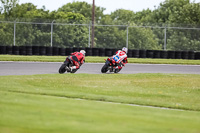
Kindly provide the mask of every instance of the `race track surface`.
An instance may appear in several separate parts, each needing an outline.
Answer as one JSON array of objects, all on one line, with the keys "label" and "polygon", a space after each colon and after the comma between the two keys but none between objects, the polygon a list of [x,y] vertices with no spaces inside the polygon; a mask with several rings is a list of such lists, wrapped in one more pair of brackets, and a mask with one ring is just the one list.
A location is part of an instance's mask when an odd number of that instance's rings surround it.
[{"label": "race track surface", "polygon": [[[58,72],[59,67],[61,66],[62,62],[55,62],[57,63],[49,62],[0,62],[0,74],[1,76],[6,75],[25,75],[44,74],[57,74]],[[126,65],[120,72],[120,74],[125,74],[144,73],[170,73],[189,74],[200,74],[200,65],[176,65],[156,64],[126,64]],[[101,69],[104,64],[105,63],[86,63],[81,66],[81,67],[76,73],[76,74],[80,73],[97,74],[101,74]]]}]

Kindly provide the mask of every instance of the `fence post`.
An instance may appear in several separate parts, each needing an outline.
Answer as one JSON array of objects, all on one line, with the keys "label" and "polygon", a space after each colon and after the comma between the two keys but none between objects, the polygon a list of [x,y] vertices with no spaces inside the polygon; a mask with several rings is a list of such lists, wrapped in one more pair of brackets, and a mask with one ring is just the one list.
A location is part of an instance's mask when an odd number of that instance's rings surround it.
[{"label": "fence post", "polygon": [[55,21],[54,19],[51,24],[51,48],[53,45],[53,24]]},{"label": "fence post", "polygon": [[15,38],[16,26],[16,19],[14,22],[14,41],[13,39],[14,43],[14,47],[15,45]]},{"label": "fence post", "polygon": [[89,23],[89,33],[88,44],[89,49],[90,47],[90,21]]},{"label": "fence post", "polygon": [[129,26],[127,26],[127,35],[126,46],[128,50],[128,30]]},{"label": "fence post", "polygon": [[164,50],[166,50],[166,37],[167,39],[166,32],[166,28],[165,26],[164,33]]}]

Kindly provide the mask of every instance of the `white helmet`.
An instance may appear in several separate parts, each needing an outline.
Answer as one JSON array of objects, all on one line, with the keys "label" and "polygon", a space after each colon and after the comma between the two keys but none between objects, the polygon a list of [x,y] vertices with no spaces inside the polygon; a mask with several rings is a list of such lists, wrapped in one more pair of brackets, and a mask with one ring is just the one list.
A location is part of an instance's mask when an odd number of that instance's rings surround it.
[{"label": "white helmet", "polygon": [[129,50],[125,47],[123,47],[122,50],[123,51],[127,53],[128,51]]},{"label": "white helmet", "polygon": [[80,54],[81,52],[84,56],[86,52],[84,51],[86,50],[80,50]]}]

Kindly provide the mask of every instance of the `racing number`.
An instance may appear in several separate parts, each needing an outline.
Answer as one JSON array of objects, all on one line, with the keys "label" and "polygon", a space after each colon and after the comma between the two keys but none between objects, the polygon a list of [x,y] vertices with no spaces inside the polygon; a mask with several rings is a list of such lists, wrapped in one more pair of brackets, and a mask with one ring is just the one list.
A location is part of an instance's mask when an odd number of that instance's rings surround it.
[{"label": "racing number", "polygon": [[121,51],[119,54],[119,56],[121,56],[125,55],[125,53]]},{"label": "racing number", "polygon": [[117,54],[113,59],[117,62],[120,58],[119,57]]}]

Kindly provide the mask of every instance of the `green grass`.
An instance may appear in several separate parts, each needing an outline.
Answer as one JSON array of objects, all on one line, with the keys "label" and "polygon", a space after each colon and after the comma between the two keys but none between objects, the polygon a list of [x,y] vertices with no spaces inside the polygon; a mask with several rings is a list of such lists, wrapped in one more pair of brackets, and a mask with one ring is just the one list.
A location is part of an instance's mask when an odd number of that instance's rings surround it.
[{"label": "green grass", "polygon": [[[49,62],[62,62],[64,61],[66,57],[64,56],[29,56],[11,55],[0,55],[0,61],[32,61]],[[139,63],[156,64],[177,64],[196,65],[200,65],[200,60],[192,60],[174,59],[159,59],[141,58],[128,58],[128,62],[131,63]],[[86,62],[89,63],[102,63],[106,62],[103,60],[108,58],[106,57],[100,57],[86,56]]]},{"label": "green grass", "polygon": [[[81,133],[108,133],[134,132],[141,133],[161,133],[174,133],[192,133],[200,131],[199,122],[200,124],[200,81],[200,75],[174,74],[130,74],[128,75],[122,74],[48,74],[46,75],[9,76],[0,76],[0,132],[4,133],[28,133],[57,132],[62,133],[66,132]],[[166,110],[158,108],[142,107],[126,105],[126,103],[159,107],[165,107],[175,109],[180,109],[185,111],[173,110]],[[85,100],[78,100],[75,98],[83,99]],[[113,104],[115,103],[123,103],[121,104]]]}]

